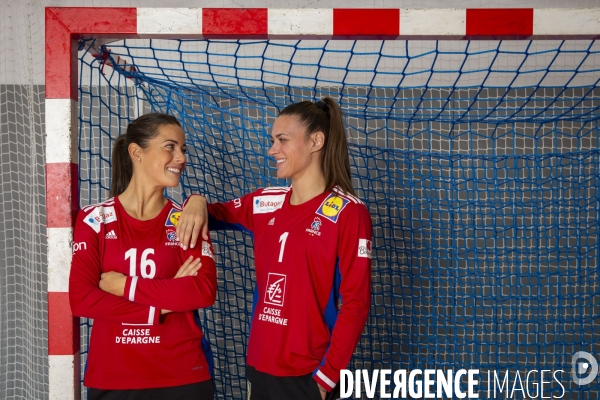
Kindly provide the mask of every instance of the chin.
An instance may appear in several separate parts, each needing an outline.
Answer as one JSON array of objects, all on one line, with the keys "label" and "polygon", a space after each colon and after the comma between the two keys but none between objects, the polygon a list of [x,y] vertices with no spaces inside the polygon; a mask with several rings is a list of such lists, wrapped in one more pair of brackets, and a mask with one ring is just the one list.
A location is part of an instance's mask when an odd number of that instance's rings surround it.
[{"label": "chin", "polygon": [[164,187],[177,187],[180,183],[180,181],[178,180],[176,181],[171,181],[165,182],[163,183]]}]

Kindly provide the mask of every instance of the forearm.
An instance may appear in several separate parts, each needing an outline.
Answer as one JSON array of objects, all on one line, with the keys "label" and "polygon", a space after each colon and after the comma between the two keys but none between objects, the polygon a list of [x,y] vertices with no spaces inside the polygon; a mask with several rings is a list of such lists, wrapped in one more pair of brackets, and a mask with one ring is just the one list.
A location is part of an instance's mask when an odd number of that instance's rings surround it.
[{"label": "forearm", "polygon": [[155,324],[159,323],[160,311],[154,307],[147,305],[138,304],[125,299],[105,292],[95,286],[88,283],[74,280],[70,282],[69,295],[71,308],[74,315],[82,317],[102,320],[119,323],[144,324]]},{"label": "forearm", "polygon": [[146,279],[138,277],[127,277],[124,293],[125,299],[136,303],[155,307],[161,309],[166,309],[178,312],[188,311],[211,306],[214,302],[216,297],[216,274],[204,272],[204,274],[201,269],[196,276],[189,276],[173,279]]},{"label": "forearm", "polygon": [[370,306],[369,302],[355,300],[343,305],[338,315],[332,334],[330,344],[323,360],[323,364],[318,369],[314,377],[319,384],[328,391],[332,390],[338,382],[340,371],[348,366],[357,344],[362,334],[367,318]]}]

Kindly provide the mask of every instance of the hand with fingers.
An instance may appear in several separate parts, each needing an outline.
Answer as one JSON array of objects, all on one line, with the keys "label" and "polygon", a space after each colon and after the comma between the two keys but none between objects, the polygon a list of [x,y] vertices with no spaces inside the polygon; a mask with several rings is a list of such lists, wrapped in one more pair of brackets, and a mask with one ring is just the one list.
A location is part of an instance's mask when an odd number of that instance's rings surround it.
[{"label": "hand with fingers", "polygon": [[189,276],[196,276],[198,271],[202,265],[201,260],[198,256],[195,260],[193,256],[190,256],[179,269],[174,277],[175,278],[179,278]]},{"label": "hand with fingers", "polygon": [[99,284],[100,289],[108,293],[118,296],[123,296],[126,283],[126,276],[118,272],[110,271],[111,272],[102,273],[101,278]]},{"label": "hand with fingers", "polygon": [[200,195],[191,195],[187,201],[182,211],[176,228],[176,232],[180,242],[185,250],[189,247],[194,248],[201,233],[202,240],[208,240],[208,216],[207,201],[205,197]]},{"label": "hand with fingers", "polygon": [[[198,271],[202,266],[200,257],[195,259],[191,255],[179,269],[174,278],[179,278],[189,276],[196,276]],[[161,309],[161,315],[167,314],[173,312],[170,310]]]}]

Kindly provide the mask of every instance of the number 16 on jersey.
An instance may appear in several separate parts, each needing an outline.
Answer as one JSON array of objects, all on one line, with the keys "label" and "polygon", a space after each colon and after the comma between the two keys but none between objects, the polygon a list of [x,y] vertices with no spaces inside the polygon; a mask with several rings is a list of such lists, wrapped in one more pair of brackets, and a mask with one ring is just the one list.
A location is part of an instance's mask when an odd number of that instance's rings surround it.
[{"label": "number 16 on jersey", "polygon": [[[156,273],[156,265],[154,261],[147,257],[154,254],[154,249],[150,248],[146,248],[142,253],[140,263],[140,272],[142,278],[148,278],[153,279]],[[129,259],[129,275],[133,277],[133,276],[137,276],[137,248],[130,248],[125,254],[125,260]]]}]

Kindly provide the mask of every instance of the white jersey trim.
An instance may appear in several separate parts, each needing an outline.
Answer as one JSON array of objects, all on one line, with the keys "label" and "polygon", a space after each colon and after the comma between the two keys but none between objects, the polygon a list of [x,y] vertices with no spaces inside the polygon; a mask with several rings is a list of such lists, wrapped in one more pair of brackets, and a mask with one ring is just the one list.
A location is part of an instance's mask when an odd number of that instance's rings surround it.
[{"label": "white jersey trim", "polygon": [[94,208],[101,206],[110,206],[114,205],[115,202],[114,197],[102,202],[98,203],[89,205],[82,208],[83,211],[86,212]]},{"label": "white jersey trim", "polygon": [[154,323],[155,313],[155,308],[154,306],[150,306],[148,322],[149,325],[152,325]]},{"label": "white jersey trim", "polygon": [[345,192],[340,188],[338,186],[334,187],[332,191],[350,201],[356,204],[364,204],[361,200],[354,196]]},{"label": "white jersey trim", "polygon": [[133,302],[134,301],[135,293],[138,277],[137,276],[133,276],[132,279],[128,296],[128,300]]},{"label": "white jersey trim", "polygon": [[330,388],[334,388],[336,386],[334,382],[327,377],[326,375],[321,372],[321,370],[318,370],[316,374],[317,376],[330,386]]},{"label": "white jersey trim", "polygon": [[291,187],[267,187],[269,188],[264,188],[262,191],[262,193],[273,193],[278,192],[276,193],[282,192],[286,193],[289,192],[290,188]]}]

